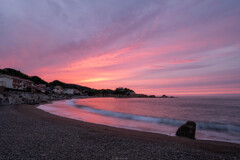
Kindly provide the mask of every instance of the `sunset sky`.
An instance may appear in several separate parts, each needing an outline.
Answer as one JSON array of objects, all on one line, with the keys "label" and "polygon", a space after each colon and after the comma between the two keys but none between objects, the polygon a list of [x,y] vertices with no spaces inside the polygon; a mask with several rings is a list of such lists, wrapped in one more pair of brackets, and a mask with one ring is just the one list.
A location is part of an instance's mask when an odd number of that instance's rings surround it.
[{"label": "sunset sky", "polygon": [[13,68],[30,75],[37,75],[49,82],[56,79],[68,83],[73,83],[98,89],[105,88],[128,87],[139,93],[160,95],[164,94],[171,95],[227,94],[240,94],[240,0],[172,0],[166,1],[160,0],[46,0],[0,0],[0,68]]}]

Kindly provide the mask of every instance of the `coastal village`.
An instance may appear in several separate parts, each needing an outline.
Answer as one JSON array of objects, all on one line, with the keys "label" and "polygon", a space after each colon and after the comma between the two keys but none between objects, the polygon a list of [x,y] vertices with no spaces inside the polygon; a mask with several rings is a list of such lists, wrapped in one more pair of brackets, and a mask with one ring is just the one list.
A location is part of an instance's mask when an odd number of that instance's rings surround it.
[{"label": "coastal village", "polygon": [[123,87],[119,87],[114,90],[108,89],[101,89],[99,90],[75,84],[69,84],[56,80],[49,83],[36,76],[29,76],[17,70],[9,68],[0,69],[0,105],[28,104],[38,104],[43,102],[47,102],[56,100],[65,99],[84,97],[89,97],[87,96],[96,97],[105,97],[128,98],[175,98],[164,95],[160,96],[162,97],[157,97],[154,95],[136,94],[133,90]]},{"label": "coastal village", "polygon": [[[97,97],[108,97],[131,98],[155,98],[155,96],[153,95],[136,94],[133,90],[127,88],[119,87],[114,90],[108,89],[103,89],[99,90],[74,84],[67,84],[57,80],[49,83],[36,76],[31,77],[19,71],[10,68],[0,69],[0,105],[4,105],[27,104],[37,104],[50,101],[64,99],[84,97],[92,96]],[[164,95],[161,97],[166,98],[166,96]]]},{"label": "coastal village", "polygon": [[[30,77],[24,74],[19,71],[12,69],[8,68],[6,69],[0,70],[0,105],[5,105],[26,104],[36,104],[48,102],[56,100],[67,99],[69,99],[78,96],[88,96],[88,95],[85,91],[85,90],[80,91],[80,89],[63,87],[59,85],[49,85],[49,84],[38,77]],[[30,79],[32,78],[33,80]]]},{"label": "coastal village", "polygon": [[13,90],[34,92],[48,93],[65,94],[74,95],[74,94],[78,95],[87,96],[87,94],[85,94],[76,89],[68,88],[64,88],[58,85],[53,87],[53,88],[45,86],[47,85],[45,84],[34,84],[32,81],[13,76],[0,74],[0,84],[1,90]]},{"label": "coastal village", "polygon": [[[51,87],[47,87],[46,84],[36,84],[33,82],[29,80],[13,76],[8,75],[0,74],[0,87],[1,91],[7,90],[14,91],[19,91],[37,93],[56,94],[78,95],[81,96],[88,96],[88,94],[85,90],[81,91],[77,89],[73,88],[63,88],[63,87],[58,85]],[[126,88],[120,87],[116,89],[116,93],[118,96],[122,95],[121,92],[124,92]],[[133,91],[128,89],[124,94],[124,95],[129,96],[133,96],[137,94]],[[97,96],[103,96],[101,97],[108,96],[114,96],[114,94],[110,94],[106,92],[107,93],[104,93],[96,95]]]}]

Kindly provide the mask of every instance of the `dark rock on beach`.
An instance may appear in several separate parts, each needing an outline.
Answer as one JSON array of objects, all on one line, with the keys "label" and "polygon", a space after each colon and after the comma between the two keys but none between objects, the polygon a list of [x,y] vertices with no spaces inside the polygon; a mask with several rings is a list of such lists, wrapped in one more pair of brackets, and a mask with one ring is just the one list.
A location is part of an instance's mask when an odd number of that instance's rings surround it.
[{"label": "dark rock on beach", "polygon": [[187,137],[193,139],[195,139],[196,123],[192,121],[187,121],[186,124],[184,124],[178,128],[177,132],[176,133],[177,136]]}]

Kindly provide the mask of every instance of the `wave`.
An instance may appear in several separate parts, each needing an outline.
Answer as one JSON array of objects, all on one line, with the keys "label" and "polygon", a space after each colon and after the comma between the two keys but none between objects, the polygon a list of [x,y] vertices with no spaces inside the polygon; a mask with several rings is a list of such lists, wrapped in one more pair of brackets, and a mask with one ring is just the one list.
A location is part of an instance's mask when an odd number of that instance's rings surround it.
[{"label": "wave", "polygon": [[[67,102],[68,104],[73,105],[84,110],[85,111],[105,116],[116,118],[124,119],[128,120],[132,120],[144,122],[151,123],[163,124],[173,126],[179,126],[183,125],[186,121],[184,120],[180,120],[168,118],[154,117],[144,116],[140,115],[136,115],[124,113],[117,112],[105,110],[97,109],[85,106],[77,105],[71,102]],[[196,125],[197,129],[205,130],[209,130],[221,132],[238,133],[240,133],[240,126],[233,124],[226,124],[210,122],[196,122]]]}]

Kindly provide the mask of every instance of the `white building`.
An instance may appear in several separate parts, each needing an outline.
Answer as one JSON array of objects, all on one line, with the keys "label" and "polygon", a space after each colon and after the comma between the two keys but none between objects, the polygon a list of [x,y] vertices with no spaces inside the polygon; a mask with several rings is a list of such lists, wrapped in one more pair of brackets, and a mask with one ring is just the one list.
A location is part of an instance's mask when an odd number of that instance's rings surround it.
[{"label": "white building", "polygon": [[74,94],[74,89],[67,88],[63,90],[63,93],[66,94],[72,94],[70,95]]},{"label": "white building", "polygon": [[29,80],[24,79],[12,76],[0,74],[0,86],[7,88],[13,89],[24,90],[25,90],[32,87],[33,86],[33,82]]},{"label": "white building", "polygon": [[6,75],[4,75],[0,74],[0,86],[2,87],[9,88],[13,88],[13,80],[10,76]]},{"label": "white building", "polygon": [[53,92],[57,93],[58,94],[62,94],[63,92],[63,88],[60,86],[55,86],[53,90]]},{"label": "white building", "polygon": [[46,91],[46,85],[44,84],[36,84],[35,86],[37,90],[42,92],[43,93],[47,92]]},{"label": "white building", "polygon": [[68,94],[72,94],[70,95],[76,94],[80,94],[79,90],[75,89],[65,88],[67,89],[63,89],[63,93]]}]

